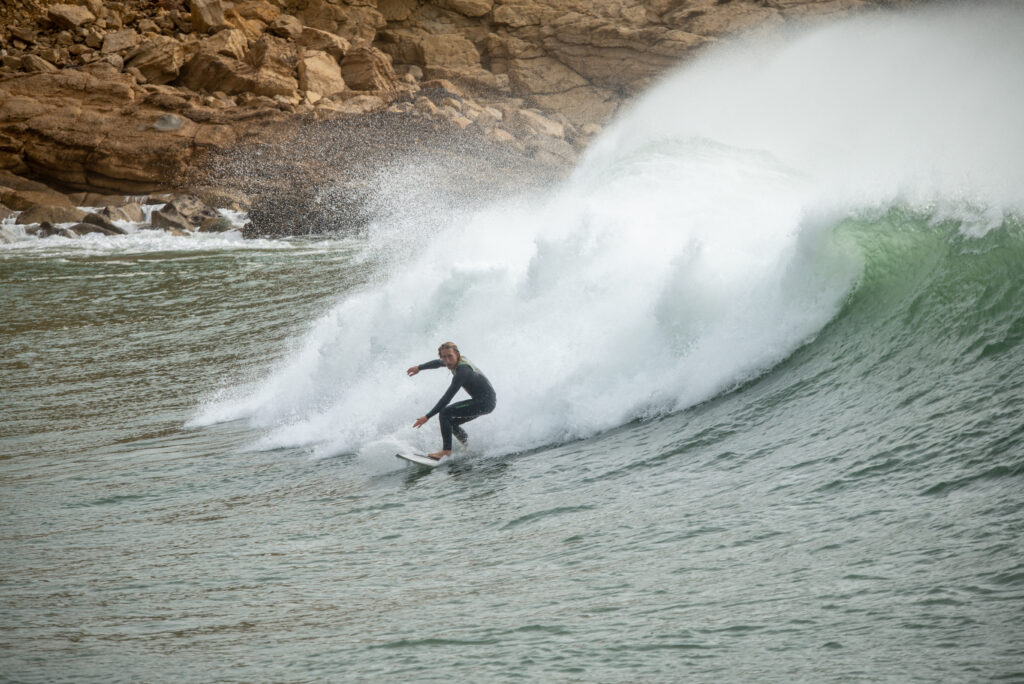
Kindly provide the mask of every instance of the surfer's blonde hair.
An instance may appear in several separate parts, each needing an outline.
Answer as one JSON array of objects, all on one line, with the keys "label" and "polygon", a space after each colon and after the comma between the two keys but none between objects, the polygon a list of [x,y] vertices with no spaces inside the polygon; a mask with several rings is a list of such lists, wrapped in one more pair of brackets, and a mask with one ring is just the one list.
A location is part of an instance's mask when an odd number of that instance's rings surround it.
[{"label": "surfer's blonde hair", "polygon": [[438,355],[440,356],[443,351],[447,349],[451,349],[456,353],[459,358],[461,358],[461,354],[457,346],[454,342],[448,341],[441,344],[438,348]]}]

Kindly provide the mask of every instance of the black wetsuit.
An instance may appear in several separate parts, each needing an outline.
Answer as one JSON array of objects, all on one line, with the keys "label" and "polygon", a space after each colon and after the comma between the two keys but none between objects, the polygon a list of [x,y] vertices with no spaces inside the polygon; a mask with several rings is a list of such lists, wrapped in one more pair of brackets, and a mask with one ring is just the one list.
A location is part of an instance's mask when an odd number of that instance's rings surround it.
[{"label": "black wetsuit", "polygon": [[[465,358],[461,358],[453,372],[453,377],[449,388],[433,408],[426,415],[427,419],[438,414],[443,442],[442,450],[450,451],[452,447],[452,437],[453,433],[462,443],[466,443],[467,435],[459,426],[464,423],[493,411],[496,405],[496,394],[488,379]],[[439,368],[445,366],[439,358],[417,366],[421,370]],[[472,398],[448,405],[459,389],[464,389]]]}]

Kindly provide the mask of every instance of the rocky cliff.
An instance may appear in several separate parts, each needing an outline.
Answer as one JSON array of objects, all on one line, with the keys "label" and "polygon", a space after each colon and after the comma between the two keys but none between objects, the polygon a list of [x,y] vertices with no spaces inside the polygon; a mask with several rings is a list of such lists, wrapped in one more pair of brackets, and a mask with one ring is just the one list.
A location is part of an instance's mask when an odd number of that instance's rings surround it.
[{"label": "rocky cliff", "polygon": [[312,179],[336,179],[356,221],[360,188],[377,169],[409,153],[432,151],[448,157],[452,183],[481,184],[481,165],[491,165],[509,185],[555,176],[619,108],[667,70],[706,45],[749,31],[766,31],[799,18],[836,15],[869,6],[905,4],[910,0],[195,0],[68,1],[6,0],[0,11],[0,179],[0,201],[19,211],[55,199],[18,188],[18,178],[44,182],[51,189],[133,195],[178,190],[200,195],[212,206],[235,204],[253,210],[258,230],[268,230],[299,210],[307,229],[327,229],[338,218],[310,215]]}]

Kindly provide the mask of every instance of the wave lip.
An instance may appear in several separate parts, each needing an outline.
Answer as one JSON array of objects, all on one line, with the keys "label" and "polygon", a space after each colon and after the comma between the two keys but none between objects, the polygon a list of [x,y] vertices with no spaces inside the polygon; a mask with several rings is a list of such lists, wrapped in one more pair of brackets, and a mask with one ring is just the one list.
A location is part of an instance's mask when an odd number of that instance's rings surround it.
[{"label": "wave lip", "polygon": [[[598,175],[578,176],[535,205],[489,207],[425,240],[422,249],[387,278],[347,296],[314,325],[287,361],[245,397],[207,408],[206,417],[247,418],[267,429],[265,447],[320,444],[329,452],[357,451],[369,441],[389,436],[408,442],[405,426],[429,407],[447,384],[444,374],[423,374],[413,382],[399,375],[409,365],[429,359],[440,340],[455,339],[498,387],[500,420],[482,419],[470,426],[484,444],[500,444],[503,453],[591,435],[635,419],[681,409],[755,376],[798,347],[833,316],[859,274],[857,258],[840,250],[819,218],[806,214],[810,199],[805,180],[767,157],[700,139],[636,151]],[[429,449],[434,435],[423,431],[412,444]]]}]

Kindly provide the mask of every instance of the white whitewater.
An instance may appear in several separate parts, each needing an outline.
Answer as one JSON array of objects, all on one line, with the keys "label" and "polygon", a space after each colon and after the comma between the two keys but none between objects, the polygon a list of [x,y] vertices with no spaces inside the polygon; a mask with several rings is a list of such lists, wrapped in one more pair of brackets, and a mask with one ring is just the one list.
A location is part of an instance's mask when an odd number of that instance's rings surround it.
[{"label": "white whitewater", "polygon": [[449,380],[444,370],[405,378],[406,367],[432,358],[439,343],[452,339],[491,379],[499,395],[497,412],[468,426],[475,448],[485,453],[507,453],[596,434],[627,422],[695,405],[762,373],[814,336],[837,312],[860,276],[859,254],[835,239],[832,228],[846,216],[902,203],[942,206],[942,210],[971,216],[972,231],[981,232],[1024,207],[1024,12],[1012,5],[975,5],[905,14],[876,14],[781,38],[719,49],[667,78],[598,140],[569,181],[544,196],[501,201],[483,209],[416,205],[414,214],[399,208],[412,181],[396,172],[381,184],[381,216],[367,241],[367,267],[381,271],[371,286],[346,295],[306,333],[278,368],[253,384],[228,390],[200,410],[195,425],[244,418],[265,429],[264,447],[308,445],[320,456],[357,452],[367,461],[393,464],[396,447],[436,448],[436,421],[416,433],[409,425],[440,397]]}]

